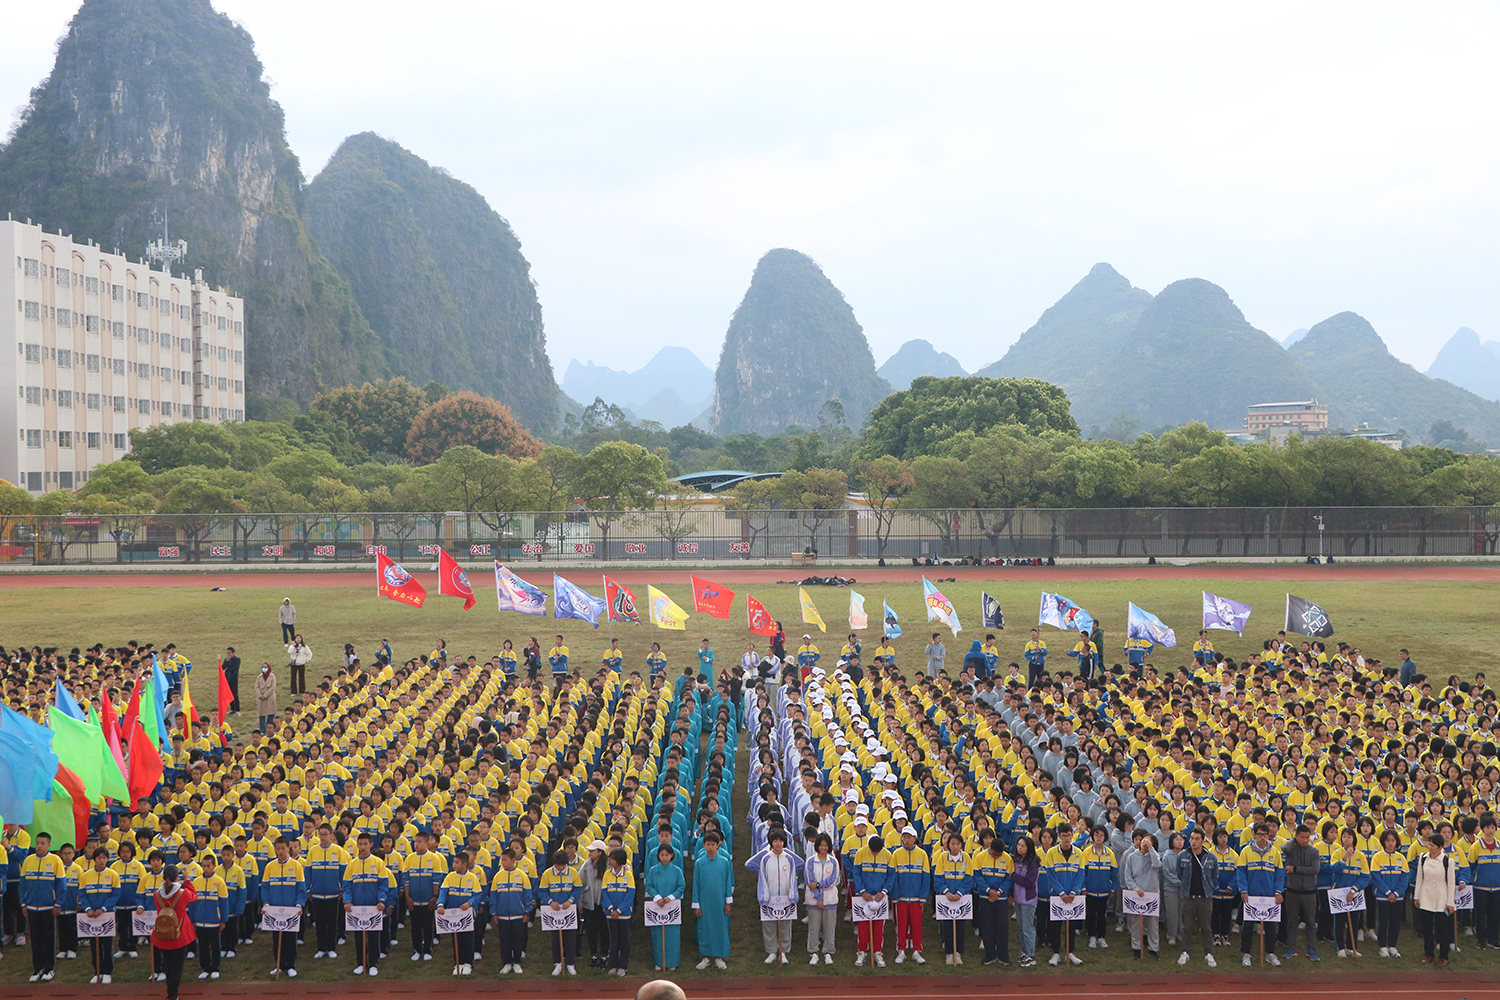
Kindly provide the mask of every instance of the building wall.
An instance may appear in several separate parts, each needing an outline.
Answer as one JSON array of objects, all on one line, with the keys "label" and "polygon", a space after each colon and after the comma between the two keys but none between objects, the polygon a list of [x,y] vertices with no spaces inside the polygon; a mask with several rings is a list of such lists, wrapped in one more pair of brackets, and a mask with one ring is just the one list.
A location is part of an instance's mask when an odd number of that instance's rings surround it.
[{"label": "building wall", "polygon": [[129,452],[129,430],[196,419],[217,423],[244,419],[243,300],[209,287],[199,271],[193,278],[179,277],[20,221],[0,221],[0,382],[0,476],[35,493],[82,486],[92,470]]}]

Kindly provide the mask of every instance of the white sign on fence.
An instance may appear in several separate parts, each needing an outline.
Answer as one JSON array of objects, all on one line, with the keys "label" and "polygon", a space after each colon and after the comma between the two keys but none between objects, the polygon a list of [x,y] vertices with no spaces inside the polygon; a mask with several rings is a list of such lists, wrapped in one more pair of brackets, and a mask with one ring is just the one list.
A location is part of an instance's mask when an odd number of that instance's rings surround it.
[{"label": "white sign on fence", "polygon": [[264,905],[262,909],[261,922],[261,929],[270,932],[294,932],[300,930],[302,910],[295,906],[282,906]]},{"label": "white sign on fence", "polygon": [[77,937],[82,938],[107,938],[115,936],[116,916],[113,911],[105,911],[97,918],[90,918],[85,911],[80,910],[77,914]]},{"label": "white sign on fence", "polygon": [[1276,901],[1275,896],[1250,896],[1243,906],[1243,922],[1281,922],[1282,905]]},{"label": "white sign on fence", "polygon": [[472,932],[475,926],[474,922],[475,912],[471,905],[471,909],[447,908],[441,912],[436,912],[436,922],[435,931],[439,934],[451,934]]},{"label": "white sign on fence", "polygon": [[653,901],[647,901],[644,906],[645,926],[652,927],[680,926],[682,922],[682,916],[683,910],[682,901],[676,899],[668,900],[664,899],[660,905]]},{"label": "white sign on fence", "polygon": [[578,910],[576,905],[571,903],[554,911],[549,904],[544,904],[539,911],[541,918],[541,928],[543,932],[554,932],[568,930],[576,930],[578,926]]},{"label": "white sign on fence", "polygon": [[345,916],[345,926],[348,931],[355,932],[364,932],[381,931],[384,921],[384,914],[380,913],[375,905],[363,906],[355,905]]},{"label": "white sign on fence", "polygon": [[1086,910],[1086,898],[1083,894],[1079,894],[1074,897],[1073,904],[1065,903],[1061,895],[1053,895],[1050,899],[1050,916],[1053,921],[1081,921],[1085,918]]},{"label": "white sign on fence", "polygon": [[1128,916],[1159,916],[1161,903],[1160,893],[1152,892],[1146,892],[1142,893],[1135,890],[1125,890],[1122,896],[1124,914]]},{"label": "white sign on fence", "polygon": [[884,921],[889,917],[889,896],[878,900],[867,901],[857,895],[852,898],[852,921],[859,922]]},{"label": "white sign on fence", "polygon": [[155,909],[136,910],[132,914],[132,928],[131,933],[136,936],[150,936],[154,931],[155,922],[157,913]]},{"label": "white sign on fence", "polygon": [[1328,893],[1329,907],[1331,914],[1341,914],[1365,911],[1367,907],[1365,894],[1361,889],[1353,887],[1330,889]]},{"label": "white sign on fence", "polygon": [[939,921],[968,920],[973,918],[973,895],[961,895],[957,901],[950,901],[945,893],[938,893],[935,898],[935,918]]},{"label": "white sign on fence", "polygon": [[797,919],[797,902],[795,897],[783,896],[775,896],[768,902],[760,905],[760,918],[762,922],[793,920]]}]

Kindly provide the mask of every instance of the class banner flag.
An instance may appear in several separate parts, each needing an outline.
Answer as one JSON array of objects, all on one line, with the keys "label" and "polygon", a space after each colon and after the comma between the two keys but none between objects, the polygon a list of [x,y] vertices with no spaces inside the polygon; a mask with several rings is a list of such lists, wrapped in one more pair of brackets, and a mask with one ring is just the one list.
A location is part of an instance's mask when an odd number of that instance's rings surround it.
[{"label": "class banner flag", "polygon": [[1233,631],[1242,636],[1251,614],[1251,605],[1235,601],[1202,591],[1203,613],[1202,628],[1228,630]]},{"label": "class banner flag", "polygon": [[641,620],[637,609],[635,596],[630,589],[617,583],[607,576],[603,576],[603,580],[606,592],[606,599],[608,607],[608,620],[612,622],[623,622],[633,624],[640,624]]},{"label": "class banner flag", "polygon": [[472,609],[477,601],[470,581],[460,564],[443,549],[439,547],[439,595],[463,598],[465,611]]},{"label": "class banner flag", "polygon": [[685,630],[688,614],[665,594],[648,584],[648,603],[651,622],[661,628],[676,630]]},{"label": "class banner flag", "polygon": [[1323,608],[1311,601],[1288,594],[1286,598],[1285,630],[1290,633],[1322,637],[1331,637],[1334,632],[1331,620]]},{"label": "class banner flag", "polygon": [[193,742],[198,725],[198,716],[194,702],[192,698],[189,679],[185,675],[182,686],[183,700],[183,710],[181,714],[184,740],[188,746]]},{"label": "class banner flag", "polygon": [[729,618],[735,592],[711,581],[692,576],[694,611],[708,614],[713,617],[724,619]]},{"label": "class banner flag", "polygon": [[59,711],[78,721],[85,721],[86,717],[82,709],[78,703],[67,690],[60,676],[55,683],[54,707]]},{"label": "class banner flag", "polygon": [[80,781],[85,792],[85,804],[102,794],[103,775],[102,764],[106,751],[102,730],[86,722],[81,722],[60,712],[50,712],[48,721],[53,733],[52,747],[58,758],[60,768],[67,768]]},{"label": "class banner flag", "polygon": [[1144,640],[1166,647],[1175,647],[1177,643],[1174,631],[1163,623],[1160,618],[1140,608],[1132,602],[1128,604],[1128,615],[1127,638]]},{"label": "class banner flag", "polygon": [[218,681],[216,707],[216,721],[221,731],[221,741],[224,736],[222,730],[233,702],[233,694],[223,668],[222,656],[218,664]]},{"label": "class banner flag", "polygon": [[851,629],[862,630],[868,627],[868,617],[864,608],[864,597],[851,589],[850,594],[849,625]]},{"label": "class banner flag", "polygon": [[1039,624],[1073,631],[1092,630],[1094,620],[1087,611],[1061,595],[1043,592],[1041,596]]},{"label": "class banner flag", "polygon": [[129,754],[127,782],[132,805],[142,798],[149,798],[164,777],[164,764],[156,746],[141,724],[137,723],[130,732],[128,742]]},{"label": "class banner flag", "polygon": [[382,553],[377,553],[377,594],[392,600],[420,608],[426,598],[426,590],[408,571]]},{"label": "class banner flag", "polygon": [[586,621],[596,629],[599,627],[599,617],[607,612],[606,601],[591,595],[559,575],[554,574],[554,615],[556,619],[570,618]]},{"label": "class banner flag", "polygon": [[523,580],[497,560],[494,564],[498,611],[511,611],[527,615],[546,616],[546,596],[544,592]]},{"label": "class banner flag", "polygon": [[998,599],[982,591],[981,596],[982,620],[982,628],[989,629],[1004,630],[1004,622],[1003,611]]},{"label": "class banner flag", "polygon": [[888,603],[883,601],[883,634],[890,638],[899,638],[903,633],[897,614]]},{"label": "class banner flag", "polygon": [[776,633],[775,623],[767,610],[757,599],[747,594],[747,626],[750,633],[770,637],[774,637]]},{"label": "class banner flag", "polygon": [[928,621],[939,621],[947,625],[955,637],[961,630],[961,626],[955,609],[951,602],[924,576],[922,580]]},{"label": "class banner flag", "polygon": [[801,607],[802,618],[803,624],[816,624],[821,631],[826,633],[826,626],[805,587],[799,587],[799,599]]}]

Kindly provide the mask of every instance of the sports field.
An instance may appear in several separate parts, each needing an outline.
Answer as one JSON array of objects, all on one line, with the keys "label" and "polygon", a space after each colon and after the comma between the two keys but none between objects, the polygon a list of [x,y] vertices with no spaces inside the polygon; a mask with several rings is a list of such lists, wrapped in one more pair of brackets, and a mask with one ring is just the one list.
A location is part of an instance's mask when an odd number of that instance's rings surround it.
[{"label": "sports field", "polygon": [[[274,664],[283,684],[282,708],[290,704],[276,609],[283,597],[293,598],[299,627],[315,654],[307,675],[311,685],[336,669],[345,641],[368,658],[381,638],[390,640],[397,661],[432,650],[440,636],[451,654],[487,658],[509,637],[519,650],[532,635],[546,648],[561,631],[576,663],[588,670],[608,645],[609,629],[495,611],[488,580],[474,575],[479,604],[466,613],[458,600],[437,597],[435,575],[410,566],[430,591],[425,608],[415,609],[376,597],[370,574],[286,578],[275,586],[243,586],[230,578],[219,593],[181,579],[45,578],[45,587],[27,586],[28,577],[7,578],[0,592],[0,643],[63,647],[122,644],[128,640],[175,642],[197,665],[190,678],[200,712],[213,711],[216,655],[232,644],[243,659],[241,694],[248,711],[233,721],[241,732],[254,724],[253,674],[263,660]],[[1239,579],[1221,569],[1194,578],[1168,566],[1164,579],[1142,566],[1134,579],[1089,570],[1020,572],[984,579],[971,568],[960,581],[940,585],[957,608],[965,629],[956,639],[943,630],[950,670],[956,670],[978,629],[981,589],[1000,599],[1007,623],[999,643],[1003,663],[1019,658],[1043,589],[1062,593],[1096,615],[1106,631],[1105,663],[1121,662],[1127,600],[1153,612],[1177,630],[1179,649],[1158,649],[1151,662],[1166,670],[1185,662],[1201,618],[1200,590],[1209,590],[1255,606],[1245,637],[1211,632],[1216,648],[1239,659],[1281,628],[1286,591],[1321,603],[1334,621],[1335,637],[1394,665],[1398,648],[1407,647],[1427,675],[1469,677],[1487,665],[1495,631],[1493,571],[1443,572],[1333,572],[1331,567],[1256,568]],[[809,587],[829,631],[801,624],[796,587],[704,571],[738,592],[730,621],[694,614],[685,632],[616,624],[628,668],[642,670],[651,641],[661,642],[673,677],[693,658],[701,638],[708,637],[722,667],[734,665],[745,648],[744,594],[751,593],[785,624],[790,648],[809,630],[831,666],[848,631],[848,589]],[[739,878],[730,977],[766,977],[931,976],[995,977],[995,969],[980,967],[976,940],[969,943],[970,964],[945,968],[929,906],[925,967],[854,968],[853,926],[840,924],[836,965],[808,968],[804,934],[795,942],[789,965],[764,966],[758,926],[745,905],[754,899],[754,879],[741,868],[750,838],[744,821],[746,756],[742,748],[733,805]],[[873,626],[885,601],[898,613],[906,635],[894,642],[902,670],[919,673],[928,636],[920,583],[908,566],[856,583]],[[1176,977],[1207,972],[1199,957],[1181,971],[1163,930],[1161,961],[1132,962],[1127,936],[1111,933],[1109,950],[1078,949],[1086,964],[1076,972],[1039,965],[1026,978],[1103,973],[1146,973]],[[1422,946],[1409,926],[1402,931],[1402,959],[1379,959],[1372,942],[1360,960],[1338,960],[1328,948],[1319,967],[1300,959],[1277,973],[1417,970]],[[577,996],[623,996],[635,976],[651,973],[645,929],[635,926],[630,980],[608,982],[581,957]],[[219,992],[235,984],[267,982],[272,962],[264,939],[225,963]],[[448,978],[452,961],[413,962],[399,945],[381,966],[381,982]],[[347,981],[353,955],[314,961],[310,944],[300,955],[298,985]],[[1500,972],[1500,961],[1463,937],[1446,975]],[[0,964],[0,983],[23,988],[30,967],[26,946],[11,946]],[[683,963],[674,978],[708,980],[726,973],[692,969],[697,958],[690,918],[683,930]],[[77,960],[60,962],[52,994],[64,983],[83,983],[93,974],[84,951]],[[523,980],[547,979],[552,963],[535,931]],[[145,959],[118,963],[115,984],[145,983]],[[1236,950],[1218,949],[1222,972],[1258,976],[1261,970],[1241,970]],[[646,572],[610,574],[633,587],[644,615]],[[1043,628],[1058,659],[1075,641],[1069,634]],[[690,587],[674,582],[661,588],[691,612]],[[598,575],[574,571],[569,579],[602,595]],[[476,966],[475,979],[494,984],[497,966],[490,960]],[[188,961],[184,995],[198,992],[196,961]],[[861,634],[867,649],[881,634],[872,627]],[[550,592],[551,574],[529,578]],[[891,961],[894,934],[888,930],[886,956]]]}]

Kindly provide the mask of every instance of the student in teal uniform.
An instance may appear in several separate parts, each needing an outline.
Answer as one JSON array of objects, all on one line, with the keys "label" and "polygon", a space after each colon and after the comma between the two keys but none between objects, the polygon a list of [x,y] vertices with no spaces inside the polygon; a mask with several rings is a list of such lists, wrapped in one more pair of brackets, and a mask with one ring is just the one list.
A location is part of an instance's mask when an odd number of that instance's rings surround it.
[{"label": "student in teal uniform", "polygon": [[[670,846],[662,845],[657,852],[657,863],[651,866],[646,873],[643,889],[646,907],[674,900],[681,902],[685,895],[686,884],[682,869],[675,863],[676,853]],[[655,970],[674,971],[680,963],[681,925],[649,928]]]}]

